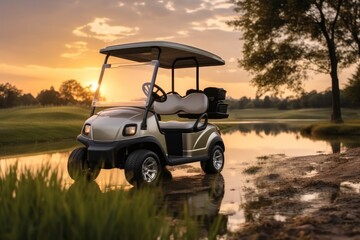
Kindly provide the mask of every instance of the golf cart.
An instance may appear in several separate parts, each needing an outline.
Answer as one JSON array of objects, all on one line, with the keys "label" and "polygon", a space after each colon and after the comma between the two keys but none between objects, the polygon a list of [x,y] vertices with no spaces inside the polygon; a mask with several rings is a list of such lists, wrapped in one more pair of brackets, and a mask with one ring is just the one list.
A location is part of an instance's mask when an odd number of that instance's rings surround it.
[{"label": "golf cart", "polygon": [[[208,119],[227,118],[227,106],[224,102],[226,91],[221,88],[208,87],[203,90],[199,89],[199,67],[224,65],[224,61],[219,57],[204,50],[176,43],[160,41],[152,41],[110,46],[99,51],[106,56],[101,71],[96,92],[92,103],[91,116],[85,122],[80,134],[76,139],[85,146],[72,151],[68,160],[68,174],[75,180],[82,178],[93,180],[97,177],[101,169],[121,168],[125,170],[125,176],[128,182],[133,185],[149,185],[157,182],[164,167],[195,162],[199,162],[203,171],[207,174],[215,174],[222,171],[224,164],[224,154],[225,148],[219,129],[214,125],[208,122]],[[175,70],[188,68],[195,69],[196,88],[187,90],[183,97],[175,91]],[[166,92],[159,86],[160,78],[167,76],[159,72],[171,69],[171,79],[161,84],[171,87],[171,91]],[[164,115],[176,115],[182,119],[186,117],[187,121],[160,121]],[[110,56],[113,61],[126,60],[127,64],[109,63]],[[132,76],[129,69],[134,70]],[[121,74],[115,74],[116,69]]]}]

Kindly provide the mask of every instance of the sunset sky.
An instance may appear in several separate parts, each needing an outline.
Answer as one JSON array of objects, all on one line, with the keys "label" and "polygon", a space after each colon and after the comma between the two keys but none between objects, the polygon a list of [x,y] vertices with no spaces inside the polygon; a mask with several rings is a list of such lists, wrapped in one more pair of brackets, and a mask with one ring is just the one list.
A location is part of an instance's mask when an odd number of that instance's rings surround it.
[{"label": "sunset sky", "polygon": [[[30,92],[35,96],[43,89],[48,89],[51,85],[58,89],[61,82],[70,79],[76,79],[84,85],[97,81],[100,67],[103,62],[103,55],[99,53],[99,49],[111,45],[133,42],[160,40],[177,42],[201,48],[217,54],[225,60],[226,65],[221,67],[209,68],[200,71],[201,87],[211,86],[222,87],[226,89],[229,96],[236,98],[243,96],[254,97],[256,89],[250,86],[249,82],[251,78],[249,74],[237,66],[237,60],[242,54],[241,33],[227,26],[225,22],[235,16],[231,5],[225,0],[143,0],[137,1],[119,0],[0,0],[0,83],[9,82],[25,92]],[[315,89],[321,92],[330,86],[330,80],[328,75],[315,75],[305,83],[306,90]],[[340,75],[341,84],[346,83],[347,79],[351,74],[351,70],[344,70]]]}]

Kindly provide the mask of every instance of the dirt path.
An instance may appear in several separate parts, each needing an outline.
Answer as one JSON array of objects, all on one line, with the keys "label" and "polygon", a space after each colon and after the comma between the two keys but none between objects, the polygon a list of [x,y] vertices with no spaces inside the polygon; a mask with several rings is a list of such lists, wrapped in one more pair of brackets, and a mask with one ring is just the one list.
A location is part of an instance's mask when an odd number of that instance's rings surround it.
[{"label": "dirt path", "polygon": [[340,154],[310,156],[287,159],[273,159],[262,166],[262,170],[257,174],[255,180],[257,189],[246,189],[246,199],[245,210],[246,224],[242,230],[231,237],[235,239],[360,239],[360,147]]}]

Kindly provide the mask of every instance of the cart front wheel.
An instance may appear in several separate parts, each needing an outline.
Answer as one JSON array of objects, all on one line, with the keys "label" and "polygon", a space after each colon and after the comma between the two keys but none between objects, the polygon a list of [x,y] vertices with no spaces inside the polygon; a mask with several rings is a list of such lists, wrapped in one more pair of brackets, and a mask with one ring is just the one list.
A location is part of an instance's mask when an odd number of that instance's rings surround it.
[{"label": "cart front wheel", "polygon": [[80,147],[72,151],[69,157],[67,166],[68,172],[71,178],[76,181],[82,179],[80,178],[84,178],[90,181],[96,179],[99,174],[101,169],[97,167],[92,167],[88,164],[87,159],[87,149],[84,147]]},{"label": "cart front wheel", "polygon": [[140,149],[142,150],[137,150],[131,153],[128,157],[125,164],[125,176],[128,182],[133,185],[152,185],[158,182],[161,169],[159,158],[154,152],[144,149]]}]

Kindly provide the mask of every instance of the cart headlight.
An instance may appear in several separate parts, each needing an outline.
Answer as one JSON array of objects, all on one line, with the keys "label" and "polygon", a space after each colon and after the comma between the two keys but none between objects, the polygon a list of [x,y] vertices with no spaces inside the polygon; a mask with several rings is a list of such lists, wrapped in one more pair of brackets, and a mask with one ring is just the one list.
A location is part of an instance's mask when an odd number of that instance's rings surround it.
[{"label": "cart headlight", "polygon": [[137,129],[137,125],[136,124],[132,124],[130,125],[126,125],[123,131],[123,135],[126,136],[132,136],[136,134]]},{"label": "cart headlight", "polygon": [[91,131],[91,125],[89,124],[85,124],[85,125],[83,129],[83,133],[84,135],[89,136],[89,135]]}]

